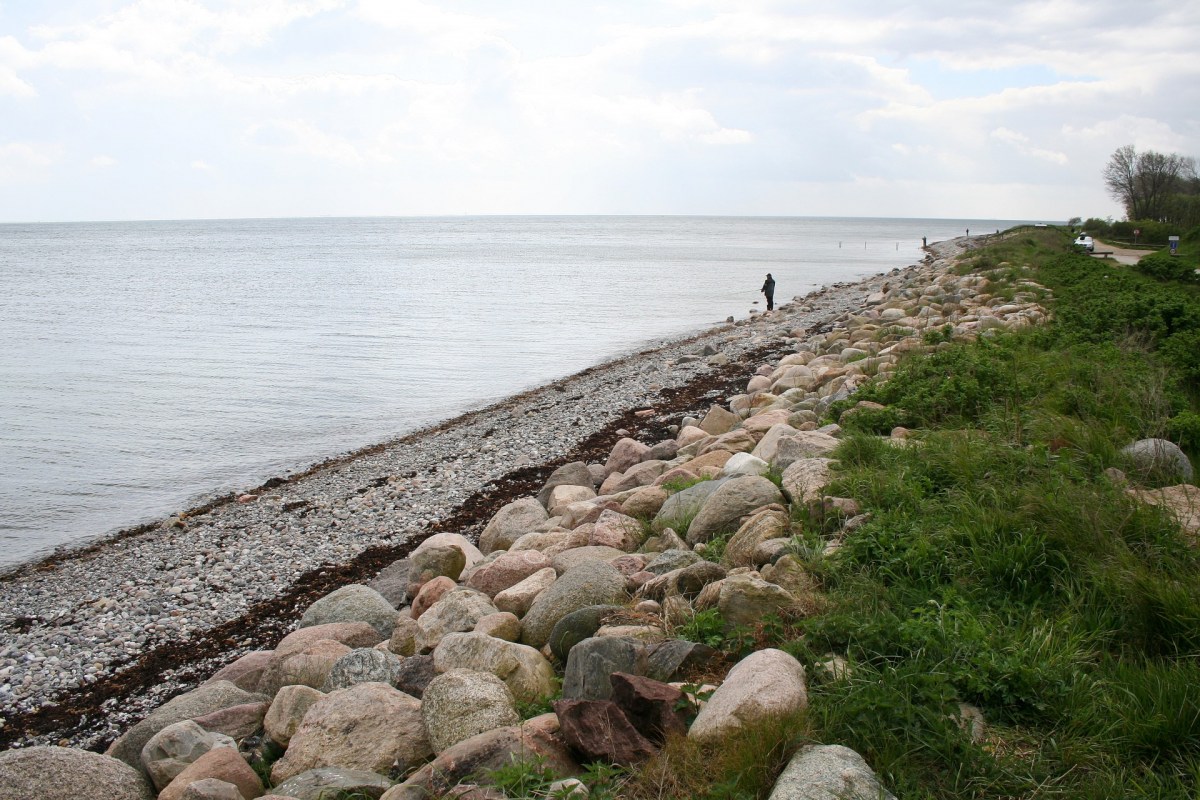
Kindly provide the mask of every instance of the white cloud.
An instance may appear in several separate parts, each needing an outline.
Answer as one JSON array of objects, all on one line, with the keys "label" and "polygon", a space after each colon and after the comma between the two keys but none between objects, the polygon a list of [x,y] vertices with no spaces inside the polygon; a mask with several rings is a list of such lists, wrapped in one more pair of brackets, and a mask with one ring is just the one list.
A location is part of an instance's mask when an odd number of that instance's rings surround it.
[{"label": "white cloud", "polygon": [[118,163],[116,159],[108,155],[97,155],[90,159],[89,163],[93,168],[104,169],[109,168],[114,166]]},{"label": "white cloud", "polygon": [[51,166],[58,160],[58,147],[50,144],[23,142],[0,143],[0,180],[8,180],[31,177]]},{"label": "white cloud", "polygon": [[202,160],[193,160],[190,165],[192,169],[203,172],[211,172],[214,168],[206,162]]},{"label": "white cloud", "polygon": [[1066,164],[1069,160],[1066,154],[1032,146],[1029,137],[1014,131],[1001,127],[992,131],[991,136],[995,139],[1011,146],[1020,153],[1057,164]]}]

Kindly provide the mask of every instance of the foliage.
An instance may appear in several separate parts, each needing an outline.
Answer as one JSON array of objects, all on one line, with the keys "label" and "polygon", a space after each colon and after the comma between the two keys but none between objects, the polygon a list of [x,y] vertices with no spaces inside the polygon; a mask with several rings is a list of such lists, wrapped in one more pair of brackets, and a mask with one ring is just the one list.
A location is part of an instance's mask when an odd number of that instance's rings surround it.
[{"label": "foliage", "polygon": [[1165,217],[1171,196],[1189,191],[1196,173],[1195,160],[1178,154],[1163,154],[1153,151],[1138,152],[1131,144],[1116,149],[1103,171],[1104,183],[1111,196],[1124,206],[1129,219],[1157,219]]},{"label": "foliage", "polygon": [[1143,257],[1139,260],[1135,268],[1139,273],[1160,281],[1177,281],[1191,283],[1200,282],[1200,274],[1197,274],[1197,264],[1194,258],[1174,256],[1167,251],[1159,251]]}]

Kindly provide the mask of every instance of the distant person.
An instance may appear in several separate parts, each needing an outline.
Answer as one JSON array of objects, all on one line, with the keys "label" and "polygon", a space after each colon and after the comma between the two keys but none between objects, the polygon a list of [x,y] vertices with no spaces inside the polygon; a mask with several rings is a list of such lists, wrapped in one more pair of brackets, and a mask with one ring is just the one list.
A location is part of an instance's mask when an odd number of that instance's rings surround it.
[{"label": "distant person", "polygon": [[775,282],[771,274],[767,273],[765,281],[760,291],[766,296],[767,310],[769,311],[773,310],[773,297],[775,286]]},{"label": "distant person", "polygon": [[927,237],[923,235],[922,240],[922,248],[928,247],[927,246]]},{"label": "distant person", "polygon": [[967,228],[966,231],[966,236],[969,237],[969,228]]}]

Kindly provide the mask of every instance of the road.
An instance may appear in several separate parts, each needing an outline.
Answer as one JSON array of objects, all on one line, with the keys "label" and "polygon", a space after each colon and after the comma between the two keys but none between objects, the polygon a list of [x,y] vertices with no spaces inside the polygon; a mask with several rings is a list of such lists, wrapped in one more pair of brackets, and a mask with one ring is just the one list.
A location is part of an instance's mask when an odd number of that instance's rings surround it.
[{"label": "road", "polygon": [[[1120,263],[1128,265],[1136,264],[1139,259],[1152,251],[1127,249],[1096,239],[1094,239],[1095,251],[1111,251],[1112,255],[1107,257]],[[1095,258],[1102,259],[1106,257],[1096,255]]]}]

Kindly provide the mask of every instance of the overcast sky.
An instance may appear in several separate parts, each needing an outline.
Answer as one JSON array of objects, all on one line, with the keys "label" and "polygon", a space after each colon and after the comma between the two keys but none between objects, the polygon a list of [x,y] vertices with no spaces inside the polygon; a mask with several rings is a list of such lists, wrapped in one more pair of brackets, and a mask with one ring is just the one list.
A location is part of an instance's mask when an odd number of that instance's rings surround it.
[{"label": "overcast sky", "polygon": [[1066,220],[1070,216],[1122,216],[1101,185],[1100,170],[1122,144],[1200,157],[1200,3],[1100,0],[868,2],[774,2],[770,0],[635,0],[594,3],[557,0],[244,0],[21,0],[0,2],[0,221],[314,216],[567,213],[833,215]]}]

